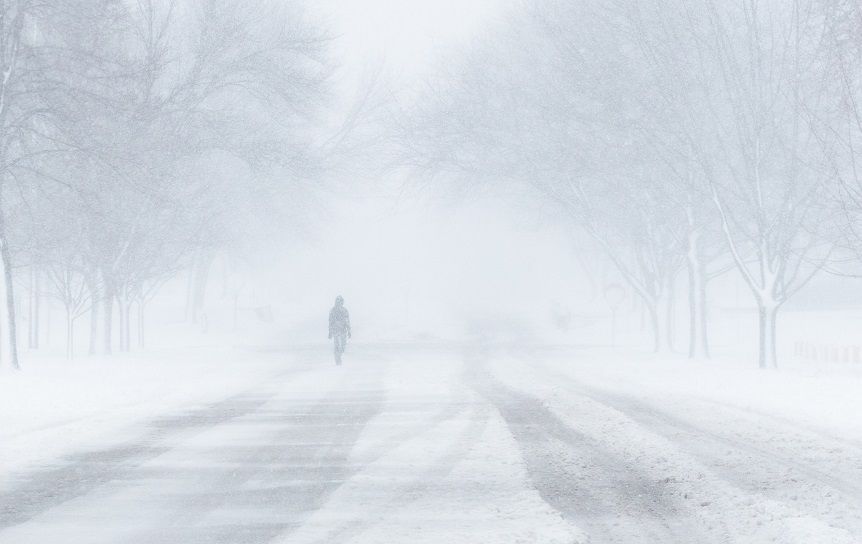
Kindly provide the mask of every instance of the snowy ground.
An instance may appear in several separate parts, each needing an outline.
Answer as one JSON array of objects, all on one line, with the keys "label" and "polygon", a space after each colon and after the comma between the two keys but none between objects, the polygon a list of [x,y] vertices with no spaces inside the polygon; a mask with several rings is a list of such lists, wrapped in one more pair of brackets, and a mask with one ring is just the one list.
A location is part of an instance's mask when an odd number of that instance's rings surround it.
[{"label": "snowy ground", "polygon": [[[578,543],[629,542],[849,543],[862,541],[862,438],[860,378],[856,370],[759,372],[725,362],[695,363],[577,348],[415,348],[355,345],[345,367],[331,367],[324,348],[261,353],[235,351],[191,358],[177,352],[153,362],[126,360],[124,368],[106,371],[103,362],[81,363],[50,383],[54,407],[44,406],[46,395],[30,376],[18,378],[19,393],[11,395],[8,375],[1,386],[18,404],[3,399],[0,543],[75,543],[316,542]],[[103,377],[104,393],[78,391],[97,374]]]},{"label": "snowy ground", "polygon": [[237,351],[226,348],[198,347],[113,356],[109,358],[82,358],[70,361],[60,357],[42,357],[28,354],[21,373],[4,368],[0,373],[0,445],[0,490],[11,471],[60,456],[105,440],[110,444],[116,442],[119,434],[135,435],[142,430],[130,423],[180,408],[212,403],[276,375],[309,367],[313,362],[302,356],[302,352],[276,353]]}]

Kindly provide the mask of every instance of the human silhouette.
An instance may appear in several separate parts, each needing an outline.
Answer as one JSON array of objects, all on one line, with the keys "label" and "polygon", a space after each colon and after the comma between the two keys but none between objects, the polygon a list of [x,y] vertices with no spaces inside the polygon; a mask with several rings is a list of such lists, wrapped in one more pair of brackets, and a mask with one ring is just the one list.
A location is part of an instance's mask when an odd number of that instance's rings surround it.
[{"label": "human silhouette", "polygon": [[329,313],[329,339],[334,340],[334,352],[336,365],[341,365],[342,361],[342,356],[345,350],[347,341],[352,336],[348,309],[344,305],[344,298],[340,295],[336,297],[334,306]]}]

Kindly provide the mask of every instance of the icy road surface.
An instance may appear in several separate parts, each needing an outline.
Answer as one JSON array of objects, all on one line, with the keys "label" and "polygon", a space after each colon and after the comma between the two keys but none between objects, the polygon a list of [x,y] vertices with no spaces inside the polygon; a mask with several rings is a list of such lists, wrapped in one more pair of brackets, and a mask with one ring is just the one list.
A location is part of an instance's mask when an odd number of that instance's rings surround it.
[{"label": "icy road surface", "polygon": [[342,368],[321,363],[281,374],[217,402],[142,420],[113,444],[84,450],[47,464],[4,475],[0,496],[0,544],[103,543],[390,543],[719,543],[849,543],[862,541],[862,443],[858,439],[706,397],[671,393],[643,382],[627,383],[590,362],[590,353],[549,354],[540,350],[445,349],[355,348]]}]

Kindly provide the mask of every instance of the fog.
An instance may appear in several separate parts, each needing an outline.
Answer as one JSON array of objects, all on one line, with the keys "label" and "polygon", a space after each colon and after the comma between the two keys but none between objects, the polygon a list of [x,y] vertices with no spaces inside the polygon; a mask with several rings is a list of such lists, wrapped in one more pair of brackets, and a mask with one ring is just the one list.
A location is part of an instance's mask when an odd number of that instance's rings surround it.
[{"label": "fog", "polygon": [[203,0],[0,0],[0,539],[0,543],[548,543],[856,543],[862,541],[862,343],[859,338],[862,183],[857,164],[862,152],[862,8],[847,0]]}]

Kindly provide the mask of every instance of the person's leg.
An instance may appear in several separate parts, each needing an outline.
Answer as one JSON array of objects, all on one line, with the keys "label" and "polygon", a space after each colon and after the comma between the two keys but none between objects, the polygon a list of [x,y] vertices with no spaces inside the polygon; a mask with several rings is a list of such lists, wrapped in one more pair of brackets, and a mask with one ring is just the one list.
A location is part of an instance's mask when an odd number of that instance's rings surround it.
[{"label": "person's leg", "polygon": [[344,351],[345,336],[340,334],[334,335],[334,348],[336,364],[341,366],[341,357]]}]

